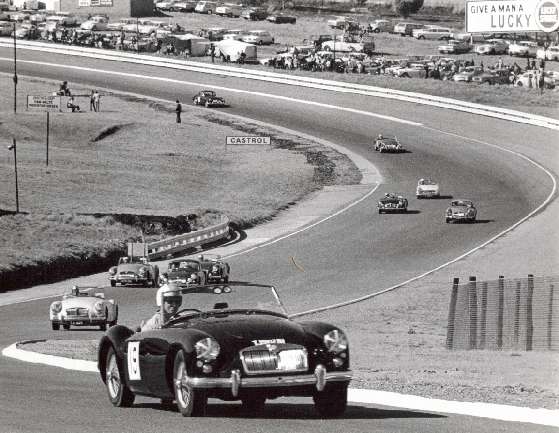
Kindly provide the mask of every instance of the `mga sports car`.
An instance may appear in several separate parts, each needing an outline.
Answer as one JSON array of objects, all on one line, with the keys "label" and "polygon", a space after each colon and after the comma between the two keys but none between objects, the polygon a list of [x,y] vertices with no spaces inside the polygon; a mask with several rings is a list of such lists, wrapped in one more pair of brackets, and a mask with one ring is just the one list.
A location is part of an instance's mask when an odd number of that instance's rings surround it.
[{"label": "mga sports car", "polygon": [[384,137],[383,135],[379,135],[375,140],[373,147],[375,151],[379,151],[381,153],[388,152],[397,153],[404,152],[404,149],[401,144],[396,137]]},{"label": "mga sports car", "polygon": [[378,214],[389,212],[407,212],[408,204],[408,200],[399,194],[393,193],[386,193],[378,202]]},{"label": "mga sports car", "polygon": [[457,221],[475,222],[477,215],[477,210],[471,200],[465,200],[461,199],[451,201],[450,206],[446,209],[445,215],[446,223],[449,223]]},{"label": "mga sports car", "polygon": [[211,254],[198,255],[202,268],[206,274],[206,281],[209,283],[217,283],[221,282],[228,283],[230,275],[230,266],[227,262],[221,261],[221,255]]},{"label": "mga sports car", "polygon": [[416,190],[416,196],[418,199],[436,197],[440,197],[440,188],[438,183],[430,179],[425,179],[421,178],[418,182]]},{"label": "mga sports car", "polygon": [[140,285],[157,287],[159,279],[159,269],[157,265],[150,264],[146,256],[126,256],[119,258],[118,265],[114,266],[109,269],[109,278],[111,286],[114,287],[118,284],[124,285],[131,284],[140,284]]},{"label": "mga sports car", "polygon": [[347,390],[351,377],[348,339],[341,329],[328,323],[313,321],[296,322],[289,317],[274,287],[265,285],[245,284],[194,286],[178,290],[183,296],[182,305],[189,307],[178,311],[159,329],[137,332],[120,325],[109,329],[99,342],[98,365],[101,377],[106,386],[109,399],[114,406],[131,406],[137,394],[161,399],[165,405],[175,401],[182,416],[204,416],[208,398],[216,398],[228,401],[241,401],[244,410],[255,411],[261,409],[267,400],[285,396],[312,396],[317,411],[324,417],[341,416],[347,407]]},{"label": "mga sports car", "polygon": [[70,329],[70,326],[99,326],[102,331],[106,330],[107,325],[112,326],[116,325],[118,320],[118,306],[113,299],[105,299],[105,294],[103,289],[94,287],[81,287],[73,286],[72,289],[66,291],[63,295],[61,300],[52,303],[49,310],[50,314],[50,319],[53,330],[59,330],[61,325],[66,330]]},{"label": "mga sports car", "polygon": [[160,284],[173,283],[181,287],[186,287],[190,285],[197,285],[206,284],[207,279],[206,276],[206,271],[203,269],[201,261],[192,259],[181,259],[169,262],[167,271],[163,273],[160,279]]},{"label": "mga sports car", "polygon": [[193,97],[193,103],[196,105],[203,105],[206,107],[227,107],[224,97],[218,97],[214,91],[210,90],[203,90]]}]

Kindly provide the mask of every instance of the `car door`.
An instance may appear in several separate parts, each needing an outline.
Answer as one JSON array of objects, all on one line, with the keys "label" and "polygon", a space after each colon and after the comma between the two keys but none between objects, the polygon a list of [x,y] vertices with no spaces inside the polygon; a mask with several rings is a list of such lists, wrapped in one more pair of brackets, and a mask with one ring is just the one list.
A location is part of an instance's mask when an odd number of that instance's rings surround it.
[{"label": "car door", "polygon": [[166,357],[170,347],[167,341],[159,336],[149,336],[155,331],[148,331],[145,333],[140,333],[133,336],[126,342],[125,353],[125,360],[124,364],[130,389],[135,393],[140,394],[158,396],[162,397],[168,394],[168,389],[165,370],[166,362]]}]

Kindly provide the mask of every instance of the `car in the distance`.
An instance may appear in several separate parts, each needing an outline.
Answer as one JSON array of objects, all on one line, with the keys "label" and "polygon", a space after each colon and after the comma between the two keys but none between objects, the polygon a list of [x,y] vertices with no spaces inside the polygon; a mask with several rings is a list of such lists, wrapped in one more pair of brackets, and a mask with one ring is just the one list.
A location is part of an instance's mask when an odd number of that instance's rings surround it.
[{"label": "car in the distance", "polygon": [[449,207],[445,210],[445,217],[446,223],[461,222],[475,222],[477,215],[477,210],[472,201],[470,200],[459,199],[455,200],[452,200]]},{"label": "car in the distance", "polygon": [[97,15],[98,16],[93,16],[88,20],[82,23],[79,27],[83,30],[96,31],[101,31],[108,30],[109,19],[105,16]]},{"label": "car in the distance", "polygon": [[217,2],[213,1],[206,1],[202,0],[197,3],[197,4],[195,8],[195,12],[198,13],[211,14],[215,13],[215,11],[217,7]]},{"label": "car in the distance", "polygon": [[209,90],[203,90],[196,94],[193,98],[193,103],[196,105],[202,105],[206,107],[225,107],[226,105],[225,99],[216,95],[215,91]]},{"label": "car in the distance", "polygon": [[408,201],[403,195],[396,193],[387,193],[377,202],[378,212],[380,214],[389,212],[392,213],[406,213],[408,208]]},{"label": "car in the distance", "polygon": [[396,137],[386,137],[380,134],[374,141],[373,146],[374,150],[383,153],[388,152],[397,153],[404,152],[404,149],[402,145]]},{"label": "car in the distance", "polygon": [[402,36],[413,36],[413,31],[416,30],[424,28],[425,26],[424,24],[407,22],[400,22],[394,25],[393,33],[398,34]]},{"label": "car in the distance", "polygon": [[266,10],[262,8],[256,7],[253,7],[245,9],[241,12],[241,17],[245,19],[255,21],[264,20],[267,18],[268,14]]},{"label": "car in the distance", "polygon": [[538,49],[536,53],[536,58],[541,59],[552,61],[558,61],[559,59],[559,45],[552,45],[545,49],[543,48]]},{"label": "car in the distance", "polygon": [[485,69],[482,73],[472,76],[472,83],[483,84],[491,84],[489,85],[498,84],[510,84],[511,80],[509,79],[511,74],[509,68],[503,68],[499,69]]},{"label": "car in the distance", "polygon": [[220,16],[235,17],[240,17],[242,10],[242,5],[230,3],[226,3],[220,5],[216,7],[215,14]]},{"label": "car in the distance", "polygon": [[203,254],[198,257],[202,268],[206,274],[206,280],[208,284],[215,283],[228,283],[230,276],[230,265],[226,262],[222,260],[220,255],[214,254]]},{"label": "car in the distance", "polygon": [[432,180],[428,178],[421,178],[418,182],[416,189],[416,197],[419,199],[436,197],[440,197],[440,188],[439,183]]},{"label": "car in the distance", "polygon": [[[515,86],[520,87],[537,87],[538,84],[537,81],[539,78],[537,71],[529,70],[516,76],[516,80],[514,83]],[[544,85],[546,89],[552,89],[556,87],[555,79],[548,74],[552,71],[545,71],[544,74]]]},{"label": "car in the distance", "polygon": [[321,417],[340,417],[346,411],[348,386],[351,379],[349,343],[346,335],[338,326],[318,321],[293,321],[281,302],[276,289],[271,286],[246,283],[238,284],[195,286],[181,289],[183,307],[159,328],[138,332],[120,325],[109,329],[102,338],[98,347],[98,368],[111,404],[117,407],[132,407],[137,394],[158,398],[164,404],[175,404],[183,417],[205,416],[209,398],[241,402],[240,410],[253,414],[262,410],[267,400],[286,396],[299,397],[312,397],[315,408]]},{"label": "car in the distance", "polygon": [[274,38],[268,31],[264,30],[248,30],[241,40],[244,42],[249,43],[257,45],[270,45],[275,43]]},{"label": "car in the distance", "polygon": [[155,9],[161,11],[171,11],[175,10],[173,8],[175,4],[178,1],[174,0],[166,0],[164,1],[159,1],[155,3]]},{"label": "car in the distance", "polygon": [[186,287],[192,285],[197,285],[206,284],[207,279],[206,276],[206,272],[202,267],[202,261],[191,259],[182,259],[178,260],[174,260],[169,262],[167,271],[160,276],[160,284],[166,284],[170,283],[175,284],[180,287]]},{"label": "car in the distance", "polygon": [[14,27],[13,23],[6,21],[0,21],[0,36],[9,36],[12,34]]},{"label": "car in the distance", "polygon": [[508,54],[511,56],[532,57],[536,57],[537,49],[538,51],[538,46],[537,42],[533,41],[517,41],[509,44],[508,50]]},{"label": "car in the distance", "polygon": [[120,19],[108,23],[107,30],[115,31],[119,31],[123,30],[128,31],[136,31],[137,19],[135,18],[120,18]]},{"label": "car in the distance", "polygon": [[283,23],[291,24],[295,24],[296,22],[296,17],[291,15],[286,15],[282,13],[278,13],[280,14],[273,14],[266,17],[266,20],[273,23],[278,24],[285,24]]},{"label": "car in the distance", "polygon": [[171,11],[186,12],[194,12],[195,8],[197,4],[197,1],[177,1],[179,2],[175,2],[171,8]]},{"label": "car in the distance", "polygon": [[458,82],[471,82],[475,76],[480,74],[483,72],[483,68],[480,66],[466,66],[462,71],[457,73],[452,77],[453,81]]},{"label": "car in the distance", "polygon": [[447,41],[445,44],[438,46],[438,51],[442,54],[461,54],[466,53],[470,51],[472,47],[468,41],[454,40],[452,39]]},{"label": "car in the distance", "polygon": [[102,330],[106,330],[107,326],[116,326],[118,319],[118,306],[114,299],[105,299],[105,293],[102,288],[92,287],[82,287],[74,286],[70,289],[65,291],[61,300],[54,301],[50,306],[49,310],[49,314],[52,330],[59,330],[61,325],[66,331],[72,326],[98,326]]},{"label": "car in the distance", "polygon": [[328,20],[327,23],[328,26],[334,29],[342,29],[359,27],[359,23],[352,18],[344,16],[338,16]]},{"label": "car in the distance", "polygon": [[46,17],[46,21],[54,21],[63,26],[74,26],[76,25],[78,21],[78,17],[75,15],[69,12],[57,12],[56,14],[52,15]]},{"label": "car in the distance", "polygon": [[428,26],[428,27],[417,29],[412,30],[412,36],[420,40],[451,40],[453,31],[450,28],[434,26]]},{"label": "car in the distance", "polygon": [[159,279],[159,269],[157,265],[149,263],[148,258],[144,256],[124,256],[119,258],[117,266],[114,266],[109,269],[109,280],[112,287],[114,287],[118,284],[123,285],[139,285],[157,287]]},{"label": "car in the distance", "polygon": [[40,36],[40,32],[38,31],[37,26],[31,23],[23,23],[16,29],[15,34],[16,38],[20,39],[24,39],[31,40],[36,39]]},{"label": "car in the distance", "polygon": [[367,30],[370,32],[378,33],[383,32],[392,32],[394,27],[394,26],[391,21],[383,19],[376,19],[368,23]]},{"label": "car in the distance", "polygon": [[509,45],[505,40],[501,39],[487,39],[484,43],[478,44],[474,46],[474,51],[476,54],[487,55],[495,55],[504,54],[508,52]]}]

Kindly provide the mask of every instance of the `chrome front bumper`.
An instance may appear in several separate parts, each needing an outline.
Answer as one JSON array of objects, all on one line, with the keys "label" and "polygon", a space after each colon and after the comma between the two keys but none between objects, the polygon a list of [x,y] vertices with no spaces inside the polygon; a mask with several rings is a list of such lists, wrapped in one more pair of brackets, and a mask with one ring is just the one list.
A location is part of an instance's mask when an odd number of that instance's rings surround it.
[{"label": "chrome front bumper", "polygon": [[297,386],[314,385],[318,391],[324,390],[326,384],[332,382],[349,382],[352,377],[352,371],[343,371],[327,372],[323,365],[318,365],[315,369],[313,374],[286,376],[246,377],[241,377],[239,370],[232,370],[230,378],[213,378],[185,377],[182,381],[182,385],[200,389],[227,388],[231,390],[233,396],[237,397],[241,388],[267,388]]}]

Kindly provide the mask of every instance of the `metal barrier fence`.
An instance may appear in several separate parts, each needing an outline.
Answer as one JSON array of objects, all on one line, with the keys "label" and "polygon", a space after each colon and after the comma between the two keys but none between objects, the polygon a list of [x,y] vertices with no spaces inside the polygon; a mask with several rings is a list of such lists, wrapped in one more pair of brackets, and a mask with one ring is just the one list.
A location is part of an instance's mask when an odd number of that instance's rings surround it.
[{"label": "metal barrier fence", "polygon": [[535,277],[529,274],[527,278],[509,279],[500,276],[497,280],[478,282],[475,277],[470,277],[468,284],[459,284],[459,279],[455,277],[452,288],[449,312],[446,345],[447,349],[534,350],[559,350],[559,277]]}]

